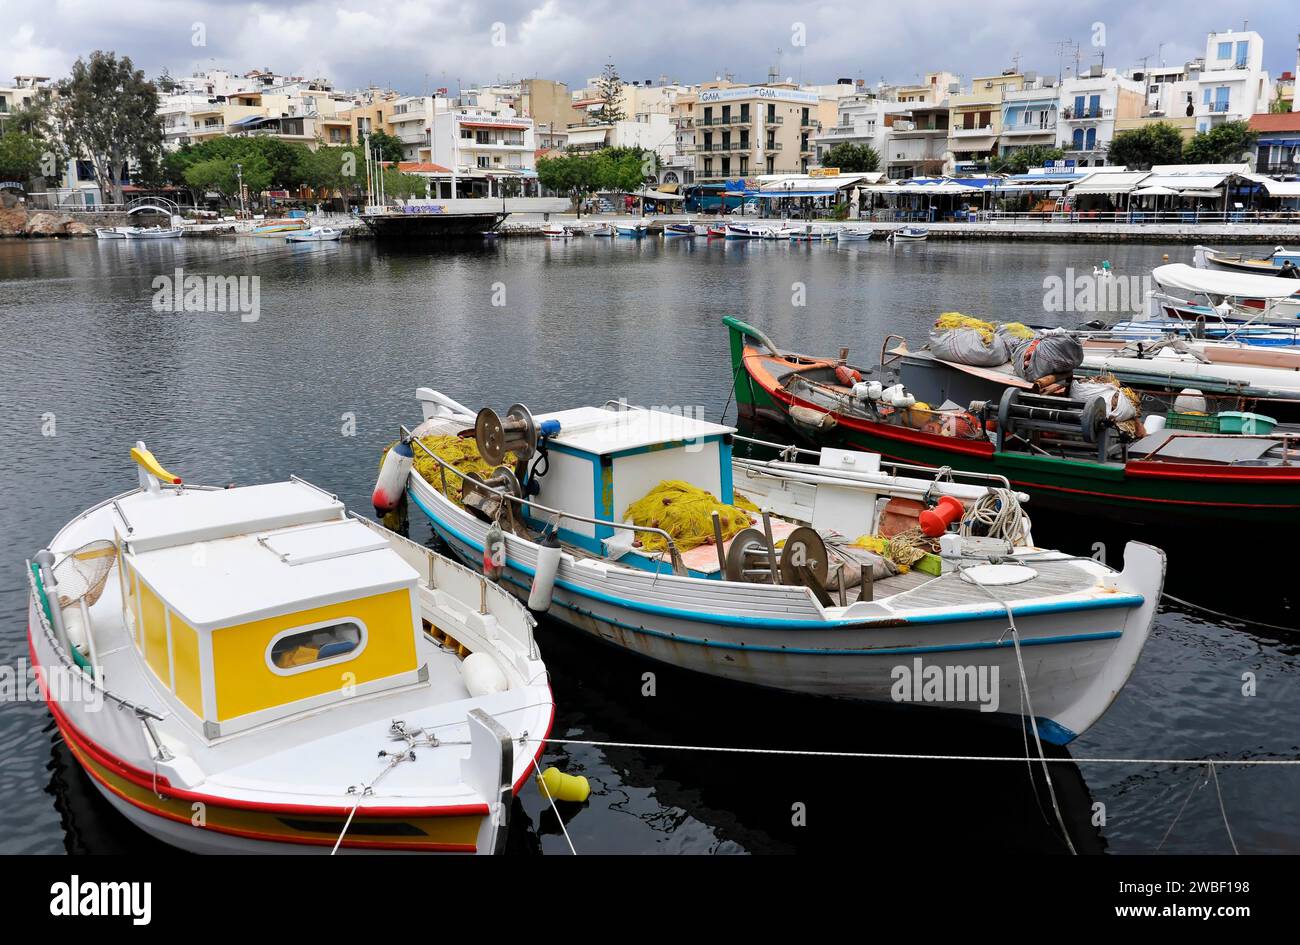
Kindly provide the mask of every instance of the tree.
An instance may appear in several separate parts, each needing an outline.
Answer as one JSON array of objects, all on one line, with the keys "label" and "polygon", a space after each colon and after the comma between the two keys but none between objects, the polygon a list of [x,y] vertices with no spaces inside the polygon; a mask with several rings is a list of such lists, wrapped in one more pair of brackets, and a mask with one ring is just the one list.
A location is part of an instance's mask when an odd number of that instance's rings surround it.
[{"label": "tree", "polygon": [[823,167],[833,167],[849,173],[868,173],[877,171],[880,163],[879,154],[869,145],[857,145],[850,142],[839,142],[825,151],[820,162]]},{"label": "tree", "polygon": [[1155,122],[1138,128],[1118,133],[1111,140],[1107,154],[1108,163],[1115,165],[1124,165],[1133,170],[1148,170],[1155,165],[1183,163],[1183,141],[1181,133],[1177,127],[1166,122]]},{"label": "tree", "polygon": [[382,131],[373,131],[368,138],[372,150],[379,149],[380,153],[380,160],[388,162],[396,163],[403,160],[403,148],[401,140]]},{"label": "tree", "polygon": [[596,122],[600,124],[610,124],[626,119],[626,114],[623,108],[623,83],[613,63],[607,63],[596,83],[597,95],[601,103],[595,115]]},{"label": "tree", "polygon": [[993,157],[990,161],[990,170],[996,173],[1026,174],[1031,167],[1043,167],[1048,161],[1057,161],[1063,159],[1064,153],[1063,149],[1042,145],[1031,145],[1016,149],[1007,154]]},{"label": "tree", "polygon": [[185,169],[184,182],[200,194],[211,191],[218,193],[225,202],[238,202],[240,180],[253,200],[271,185],[271,170],[265,159],[261,155],[253,154],[243,161],[235,161],[219,158],[212,158],[194,163]]},{"label": "tree", "polygon": [[145,161],[162,146],[162,128],[157,116],[158,96],[156,87],[125,57],[119,60],[113,52],[94,51],[87,62],[78,57],[69,77],[58,84],[59,96],[55,113],[60,134],[69,153],[81,155],[90,161],[101,193],[112,196],[114,202],[121,203],[123,168],[129,160]]},{"label": "tree", "polygon": [[396,198],[425,197],[428,192],[428,182],[425,177],[413,174],[402,173],[390,167],[385,167],[383,174],[383,183],[385,197]]},{"label": "tree", "polygon": [[1250,130],[1247,123],[1240,121],[1230,121],[1215,126],[1208,131],[1196,134],[1183,148],[1183,159],[1185,163],[1235,163],[1247,160],[1254,150],[1259,134]]},{"label": "tree", "polygon": [[21,131],[13,130],[0,135],[0,179],[25,182],[40,175],[45,146],[38,139]]}]

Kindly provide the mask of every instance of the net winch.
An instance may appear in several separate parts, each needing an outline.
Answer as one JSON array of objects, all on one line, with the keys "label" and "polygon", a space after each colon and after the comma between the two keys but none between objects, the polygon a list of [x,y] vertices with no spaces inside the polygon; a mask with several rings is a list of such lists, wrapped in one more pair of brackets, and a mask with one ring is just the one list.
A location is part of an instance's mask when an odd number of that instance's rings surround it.
[{"label": "net winch", "polygon": [[[1007,388],[997,405],[997,447],[1000,452],[1006,449],[1008,439],[1014,437],[1027,441],[1030,434],[1055,434],[1062,445],[1094,447],[1099,458],[1104,461],[1108,454],[1111,428],[1107,421],[1105,402],[1100,398],[1093,398],[1086,401],[1029,392],[1016,388]],[[972,412],[987,413],[990,403],[979,405],[972,404]]]}]

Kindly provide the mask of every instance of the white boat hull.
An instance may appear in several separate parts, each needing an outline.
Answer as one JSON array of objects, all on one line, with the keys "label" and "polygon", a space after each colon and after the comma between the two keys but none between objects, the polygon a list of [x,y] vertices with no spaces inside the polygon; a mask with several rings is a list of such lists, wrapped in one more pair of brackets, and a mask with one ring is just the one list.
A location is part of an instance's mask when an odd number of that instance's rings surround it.
[{"label": "white boat hull", "polygon": [[[1004,608],[991,602],[942,618],[932,614],[829,622],[806,588],[724,582],[653,574],[592,562],[562,561],[549,613],[560,621],[621,648],[679,668],[766,688],[826,697],[896,704],[895,673],[919,658],[927,668],[996,667],[998,720],[1019,722],[1020,697],[1019,667]],[[1122,586],[1129,588],[1105,601],[1015,606],[1016,618],[1033,707],[1044,741],[1067,744],[1099,718],[1125,683],[1148,636],[1163,579],[1164,554],[1145,545],[1132,544]],[[472,567],[480,564],[487,526],[445,499],[417,475],[411,475],[408,493],[459,557]],[[536,545],[507,535],[508,556],[502,584],[526,599],[536,560]],[[979,711],[978,703],[951,702],[943,707]]]}]

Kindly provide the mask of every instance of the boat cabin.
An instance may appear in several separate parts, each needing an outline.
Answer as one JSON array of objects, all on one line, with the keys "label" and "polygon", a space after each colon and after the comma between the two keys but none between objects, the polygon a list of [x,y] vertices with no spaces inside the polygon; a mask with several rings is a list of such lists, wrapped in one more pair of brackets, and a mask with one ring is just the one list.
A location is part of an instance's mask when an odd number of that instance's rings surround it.
[{"label": "boat cabin", "polygon": [[129,516],[116,521],[124,621],[153,676],[192,725],[212,738],[361,695],[419,681],[417,574],[377,533],[347,516],[338,499],[300,481],[209,491],[186,490],[130,503]]},{"label": "boat cabin", "polygon": [[[539,427],[558,421],[559,432],[547,437],[546,451],[533,457],[529,474],[541,487],[536,497],[539,504],[598,521],[593,524],[565,518],[558,533],[561,541],[596,555],[615,558],[631,548],[632,531],[598,523],[625,521],[628,507],[665,480],[684,480],[715,495],[722,503],[733,503],[731,438],[736,429],[670,411],[581,407],[536,416]],[[544,513],[525,509],[525,517],[535,529],[547,524]]]}]

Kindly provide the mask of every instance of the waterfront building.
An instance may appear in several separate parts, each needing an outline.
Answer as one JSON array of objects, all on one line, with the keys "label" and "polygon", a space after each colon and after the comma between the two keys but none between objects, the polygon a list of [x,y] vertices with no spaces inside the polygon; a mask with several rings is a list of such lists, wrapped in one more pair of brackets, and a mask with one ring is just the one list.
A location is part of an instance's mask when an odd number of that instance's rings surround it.
[{"label": "waterfront building", "polygon": [[1295,179],[1300,176],[1300,112],[1291,111],[1279,113],[1265,113],[1252,116],[1249,122],[1249,129],[1259,135],[1256,145],[1254,168],[1257,173],[1280,179]]},{"label": "waterfront building", "polygon": [[695,160],[694,175],[697,182],[716,181],[767,174],[807,174],[815,155],[812,137],[820,130],[824,115],[835,115],[836,103],[789,83],[737,85],[723,79],[701,84],[695,107]]},{"label": "waterfront building", "polygon": [[879,155],[883,166],[888,149],[890,126],[901,116],[909,114],[909,105],[880,99],[873,92],[861,92],[838,98],[835,123],[823,126],[813,139],[816,166],[823,166],[823,155],[837,144],[844,143],[870,147]]},{"label": "waterfront building", "polygon": [[986,170],[989,158],[996,154],[1002,126],[1003,102],[1005,93],[1022,89],[1025,83],[1025,76],[1015,70],[1007,70],[998,75],[973,78],[970,89],[951,94],[948,99],[949,115],[948,151],[952,153],[951,171],[959,174]]},{"label": "waterfront building", "polygon": [[904,179],[916,177],[935,177],[944,174],[948,164],[949,110],[946,100],[935,104],[913,104],[907,112],[892,116],[886,143],[886,151],[882,156],[882,168],[891,179]]},{"label": "waterfront building", "polygon": [[1111,69],[1097,65],[1089,68],[1083,75],[1065,78],[1060,84],[1056,145],[1065,151],[1065,159],[1074,161],[1076,167],[1103,166],[1107,163],[1107,151],[1115,133],[1117,120],[1142,118],[1146,111],[1146,91],[1142,84]]},{"label": "waterfront building", "polygon": [[997,145],[999,154],[1005,157],[1028,146],[1054,147],[1057,139],[1058,99],[1059,91],[1055,76],[1038,76],[1034,73],[1025,73],[1023,85],[1017,89],[1003,89],[1001,127]]},{"label": "waterfront building", "polygon": [[427,149],[421,149],[417,160],[427,160],[450,169],[469,183],[458,190],[458,194],[489,196],[514,195],[530,196],[536,194],[536,142],[533,119],[514,114],[512,108],[503,106],[497,109],[476,105],[457,105],[446,99],[436,99],[431,101],[435,113],[428,127],[429,139]]},{"label": "waterfront building", "polygon": [[1254,114],[1267,111],[1270,105],[1272,88],[1268,73],[1263,68],[1263,38],[1255,31],[1227,31],[1208,34],[1202,68],[1197,79],[1198,91],[1196,99],[1196,131],[1203,132],[1228,121],[1246,121]]}]

